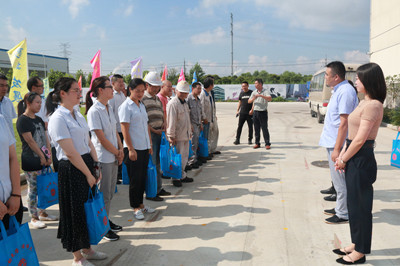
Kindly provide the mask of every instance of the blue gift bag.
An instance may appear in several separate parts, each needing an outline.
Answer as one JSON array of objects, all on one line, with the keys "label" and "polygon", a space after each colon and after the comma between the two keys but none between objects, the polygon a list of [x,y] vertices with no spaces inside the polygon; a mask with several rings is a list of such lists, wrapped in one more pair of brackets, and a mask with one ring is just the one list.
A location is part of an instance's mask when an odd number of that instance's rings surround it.
[{"label": "blue gift bag", "polygon": [[27,223],[20,225],[16,219],[15,216],[11,216],[9,220],[9,230],[6,230],[2,221],[0,219],[0,227],[1,231],[0,238],[0,265],[13,265],[17,266],[21,265],[34,266],[39,265],[37,256],[32,239],[30,232],[29,227]]},{"label": "blue gift bag", "polygon": [[127,185],[129,185],[130,181],[128,173],[126,164],[123,161],[122,163],[122,184]]},{"label": "blue gift bag", "polygon": [[38,202],[37,206],[41,209],[45,209],[55,204],[58,204],[59,200],[58,193],[58,173],[53,172],[50,166],[43,169],[41,175],[37,176],[37,188]]},{"label": "blue gift bag", "polygon": [[398,132],[396,139],[393,140],[392,146],[391,161],[391,165],[396,167],[400,168],[400,142],[399,138],[400,132]]},{"label": "blue gift bag", "polygon": [[176,179],[181,179],[182,177],[182,163],[181,154],[178,154],[175,146],[174,146],[169,149],[169,166],[167,170],[168,171],[163,172],[163,175],[169,177]]},{"label": "blue gift bag", "polygon": [[204,136],[203,130],[202,132],[201,130],[199,137],[198,154],[199,157],[208,157],[209,155],[208,148],[208,144],[207,140]]},{"label": "blue gift bag", "polygon": [[188,159],[189,159],[194,155],[193,151],[192,142],[193,141],[189,140],[189,152]]},{"label": "blue gift bag", "polygon": [[95,185],[95,193],[93,194],[91,189],[89,189],[89,194],[87,202],[84,203],[85,212],[86,216],[86,220],[90,244],[97,245],[110,229],[109,219],[108,219],[104,203],[103,193],[99,191],[97,185]]},{"label": "blue gift bag", "polygon": [[152,161],[152,157],[150,156],[148,165],[147,174],[146,185],[145,187],[146,197],[152,198],[157,196],[157,172],[156,167]]},{"label": "blue gift bag", "polygon": [[160,168],[162,172],[164,172],[168,170],[169,166],[169,152],[168,154],[169,147],[169,143],[166,138],[166,136],[164,132],[162,132],[160,148],[159,157],[160,155]]}]

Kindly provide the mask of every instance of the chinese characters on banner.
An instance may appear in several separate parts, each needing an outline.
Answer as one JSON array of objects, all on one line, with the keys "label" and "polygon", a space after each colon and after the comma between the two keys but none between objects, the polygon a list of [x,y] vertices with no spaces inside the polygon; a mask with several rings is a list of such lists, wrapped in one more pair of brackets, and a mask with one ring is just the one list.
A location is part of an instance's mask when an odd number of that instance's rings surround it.
[{"label": "chinese characters on banner", "polygon": [[50,91],[49,80],[49,78],[45,78],[44,80],[43,78],[44,92],[44,98],[48,98],[47,97]]},{"label": "chinese characters on banner", "polygon": [[13,104],[16,109],[18,102],[22,100],[25,95],[28,91],[27,87],[28,73],[27,51],[26,38],[8,52],[9,57],[13,71],[13,76],[10,89],[9,97]]}]

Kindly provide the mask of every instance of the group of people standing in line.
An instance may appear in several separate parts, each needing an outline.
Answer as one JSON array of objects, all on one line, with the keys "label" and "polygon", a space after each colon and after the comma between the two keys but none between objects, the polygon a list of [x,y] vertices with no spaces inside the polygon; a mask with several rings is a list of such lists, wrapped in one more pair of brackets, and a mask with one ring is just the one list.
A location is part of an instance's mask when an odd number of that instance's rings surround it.
[{"label": "group of people standing in line", "polygon": [[[172,179],[173,186],[181,187],[183,183],[193,182],[193,178],[187,177],[186,172],[192,168],[197,168],[221,152],[216,150],[218,142],[218,127],[213,92],[214,82],[212,77],[207,77],[204,81],[204,86],[196,81],[190,86],[185,80],[176,85],[174,98],[172,84],[169,80],[161,81],[157,72],[149,72],[144,79],[135,78],[130,81],[126,91],[123,77],[117,74],[110,78],[102,76],[94,80],[86,96],[86,109],[87,121],[80,111],[81,90],[76,79],[65,77],[58,79],[46,100],[41,98],[43,91],[43,83],[39,77],[30,78],[27,84],[29,91],[18,105],[18,119],[16,125],[22,144],[21,162],[28,184],[28,207],[31,218],[31,226],[35,228],[46,228],[44,221],[57,221],[58,217],[53,216],[37,208],[37,177],[41,175],[43,168],[52,165],[58,173],[59,205],[59,226],[57,236],[61,241],[64,248],[74,256],[73,265],[93,265],[87,260],[99,260],[107,258],[106,254],[92,249],[89,243],[84,205],[88,198],[88,191],[98,184],[100,190],[103,194],[106,211],[109,218],[111,202],[118,180],[121,176],[121,164],[125,163],[129,178],[129,200],[135,218],[139,220],[144,219],[144,214],[156,212],[153,208],[144,205],[144,195],[149,158],[157,167],[157,196],[146,199],[154,201],[163,201],[162,197],[172,195],[162,187],[163,174],[160,168],[160,147],[162,133],[166,134],[167,139],[182,156],[182,179]],[[1,139],[0,163],[7,171],[1,174],[0,205],[0,217],[8,229],[8,217],[15,214],[17,219],[21,224],[23,211],[18,162],[16,158],[15,138],[11,120],[17,117],[11,101],[5,96],[8,89],[7,78],[0,74],[0,132],[7,137]],[[208,141],[209,157],[197,157],[198,140],[201,130]],[[111,230],[105,235],[105,239],[113,241],[120,239],[116,232],[121,231],[122,227],[109,220]],[[193,149],[193,156],[189,158],[189,149]],[[192,146],[188,147],[191,139]]]},{"label": "group of people standing in line", "polygon": [[[365,255],[371,252],[372,225],[373,185],[377,176],[377,166],[374,154],[375,141],[383,116],[383,103],[386,97],[386,82],[381,68],[376,63],[368,63],[358,67],[355,85],[357,90],[345,79],[346,70],[343,62],[335,61],[327,64],[325,75],[326,85],[332,88],[332,95],[329,102],[319,145],[326,148],[333,187],[320,192],[324,194],[336,192],[336,208],[324,210],[324,214],[331,216],[324,221],[329,224],[336,224],[349,223],[352,243],[344,248],[334,249],[333,253],[343,256],[335,260],[339,263],[347,265],[365,263],[366,259]],[[359,101],[356,92],[364,94],[364,99]]]}]

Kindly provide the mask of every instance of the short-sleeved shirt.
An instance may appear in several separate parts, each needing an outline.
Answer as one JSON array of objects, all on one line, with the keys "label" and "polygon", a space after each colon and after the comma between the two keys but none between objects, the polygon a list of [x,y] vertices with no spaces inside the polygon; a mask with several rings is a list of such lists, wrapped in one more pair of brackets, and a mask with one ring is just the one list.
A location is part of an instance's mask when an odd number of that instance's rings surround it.
[{"label": "short-sleeved shirt", "polygon": [[115,118],[117,122],[117,130],[118,132],[122,132],[119,118],[118,113],[118,109],[126,99],[127,98],[123,92],[122,91],[118,92],[114,90],[113,93],[114,97],[113,98],[109,100],[109,104],[112,108],[114,113]]},{"label": "short-sleeved shirt", "polygon": [[197,125],[201,125],[202,115],[202,105],[200,100],[199,97],[196,97],[192,95],[194,94],[190,94],[187,99],[187,101],[190,111],[190,119],[191,123]]},{"label": "short-sleeved shirt", "polygon": [[241,102],[240,107],[240,113],[243,114],[249,114],[249,113],[251,109],[253,104],[251,103],[250,105],[248,102],[249,99],[252,94],[253,91],[251,90],[247,90],[249,91],[245,92],[242,90],[239,95],[239,101]]},{"label": "short-sleeved shirt", "polygon": [[6,121],[10,131],[13,137],[15,138],[13,124],[12,120],[17,117],[17,115],[14,107],[10,99],[4,96],[2,100],[0,102],[0,115],[1,113],[4,117]]},{"label": "short-sleeved shirt", "polygon": [[84,117],[78,112],[74,108],[73,110],[75,118],[71,114],[70,110],[60,105],[56,111],[50,116],[48,127],[48,132],[50,136],[56,150],[57,160],[68,160],[68,158],[62,149],[58,142],[59,141],[65,139],[72,139],[73,145],[77,152],[81,155],[85,154],[90,153],[89,140],[89,128]]},{"label": "short-sleeved shirt", "polygon": [[157,130],[161,129],[164,123],[164,114],[162,102],[160,100],[157,96],[151,96],[146,90],[142,99],[142,103],[143,103],[146,109],[148,117],[150,127]]},{"label": "short-sleeved shirt", "polygon": [[[268,101],[261,97],[257,97],[253,102],[254,107],[254,111],[267,111],[268,103]],[[256,96],[254,95],[260,94],[264,96],[270,96],[269,92],[265,89],[263,88],[259,93],[258,90],[254,90],[251,95],[250,98],[254,98]]]},{"label": "short-sleeved shirt", "polygon": [[31,149],[29,145],[25,140],[22,135],[24,133],[30,132],[34,141],[35,141],[39,148],[46,147],[46,139],[45,124],[43,120],[39,116],[35,116],[35,118],[31,118],[22,114],[18,119],[16,125],[19,136],[21,140],[22,146],[22,155],[21,153],[22,161],[22,169],[26,171],[36,171],[41,169],[40,161],[40,157]]},{"label": "short-sleeved shirt", "polygon": [[168,97],[164,96],[160,93],[158,93],[157,96],[159,98],[163,105],[163,110],[165,115],[166,113],[166,107],[168,103],[169,99]]},{"label": "short-sleeved shirt", "polygon": [[340,115],[345,114],[349,114],[357,107],[358,101],[356,92],[352,86],[345,80],[335,86],[327,108],[327,112],[326,112],[323,130],[320,138],[319,145],[323,147],[330,148],[334,148],[336,141],[340,124]]},{"label": "short-sleeved shirt", "polygon": [[363,100],[353,112],[349,115],[348,120],[348,127],[349,131],[348,138],[352,141],[356,136],[362,119],[363,120],[367,120],[373,123],[372,128],[366,140],[375,140],[383,117],[383,105],[380,101],[376,100]]},{"label": "short-sleeved shirt", "polygon": [[10,176],[9,152],[9,147],[15,144],[15,139],[10,132],[9,127],[3,115],[0,114],[0,160],[0,200],[4,203],[7,201],[11,194],[12,190],[12,186]]},{"label": "short-sleeved shirt", "polygon": [[108,151],[101,143],[96,134],[94,130],[102,130],[106,139],[111,142],[114,147],[118,149],[117,133],[116,126],[117,123],[114,114],[112,107],[108,105],[108,112],[105,105],[98,101],[89,109],[87,116],[88,125],[92,133],[91,138],[93,144],[96,150],[99,162],[106,163],[111,163],[116,161],[115,155]]},{"label": "short-sleeved shirt", "polygon": [[44,122],[48,122],[48,119],[46,106],[45,102],[46,103],[45,99],[42,98],[41,101],[42,99],[41,108],[40,110],[37,114],[36,112],[36,116],[39,116],[43,121]]},{"label": "short-sleeved shirt", "polygon": [[[145,106],[142,102],[139,102],[139,106],[128,97],[125,101],[119,108],[118,112],[121,123],[129,123],[129,131],[133,147],[136,150],[145,150],[150,149],[150,141],[148,131],[148,118]],[[124,140],[124,147],[127,147],[125,139]]]}]

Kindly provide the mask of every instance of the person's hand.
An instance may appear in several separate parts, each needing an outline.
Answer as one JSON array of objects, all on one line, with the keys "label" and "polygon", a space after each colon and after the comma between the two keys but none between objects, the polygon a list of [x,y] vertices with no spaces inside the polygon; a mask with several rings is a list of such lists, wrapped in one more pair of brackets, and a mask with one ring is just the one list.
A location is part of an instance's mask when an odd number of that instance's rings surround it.
[{"label": "person's hand", "polygon": [[116,157],[117,160],[119,165],[121,165],[123,160],[124,154],[122,149],[119,149],[118,151],[118,155]]},{"label": "person's hand", "polygon": [[333,150],[331,154],[331,159],[334,163],[336,161],[339,156],[340,151],[336,150]]},{"label": "person's hand", "polygon": [[52,160],[51,157],[49,158],[47,158],[46,162],[46,166],[50,166],[52,164]]},{"label": "person's hand", "polygon": [[239,113],[239,110],[237,110],[236,115],[240,114]]},{"label": "person's hand", "polygon": [[249,111],[249,115],[253,115],[253,112],[255,111],[251,110]]},{"label": "person's hand", "polygon": [[342,163],[340,158],[337,158],[335,162],[335,170],[338,171],[340,172],[338,173],[344,173],[344,168],[345,170],[346,163],[342,162],[344,163]]},{"label": "person's hand", "polygon": [[176,145],[176,140],[174,139],[169,139],[169,143],[173,146]]},{"label": "person's hand", "polygon": [[153,149],[151,147],[149,150],[149,154],[152,155],[153,153]]},{"label": "person's hand", "polygon": [[0,201],[0,220],[3,220],[4,216],[6,215],[8,211],[7,207],[4,203]]},{"label": "person's hand", "polygon": [[137,159],[137,152],[134,150],[129,150],[129,159],[132,161],[136,161]]},{"label": "person's hand", "polygon": [[20,206],[20,199],[21,198],[12,196],[7,200],[6,205],[8,209],[8,214],[11,216],[15,215],[17,213]]},{"label": "person's hand", "polygon": [[40,164],[43,166],[47,166],[47,161],[45,157],[44,156],[40,156]]},{"label": "person's hand", "polygon": [[208,124],[208,120],[206,119],[204,119],[203,122],[203,124]]},{"label": "person's hand", "polygon": [[[86,176],[87,181],[90,187],[92,188],[96,183],[97,182],[95,177],[92,175],[88,176]],[[101,172],[100,174],[99,181],[101,178]]]}]

